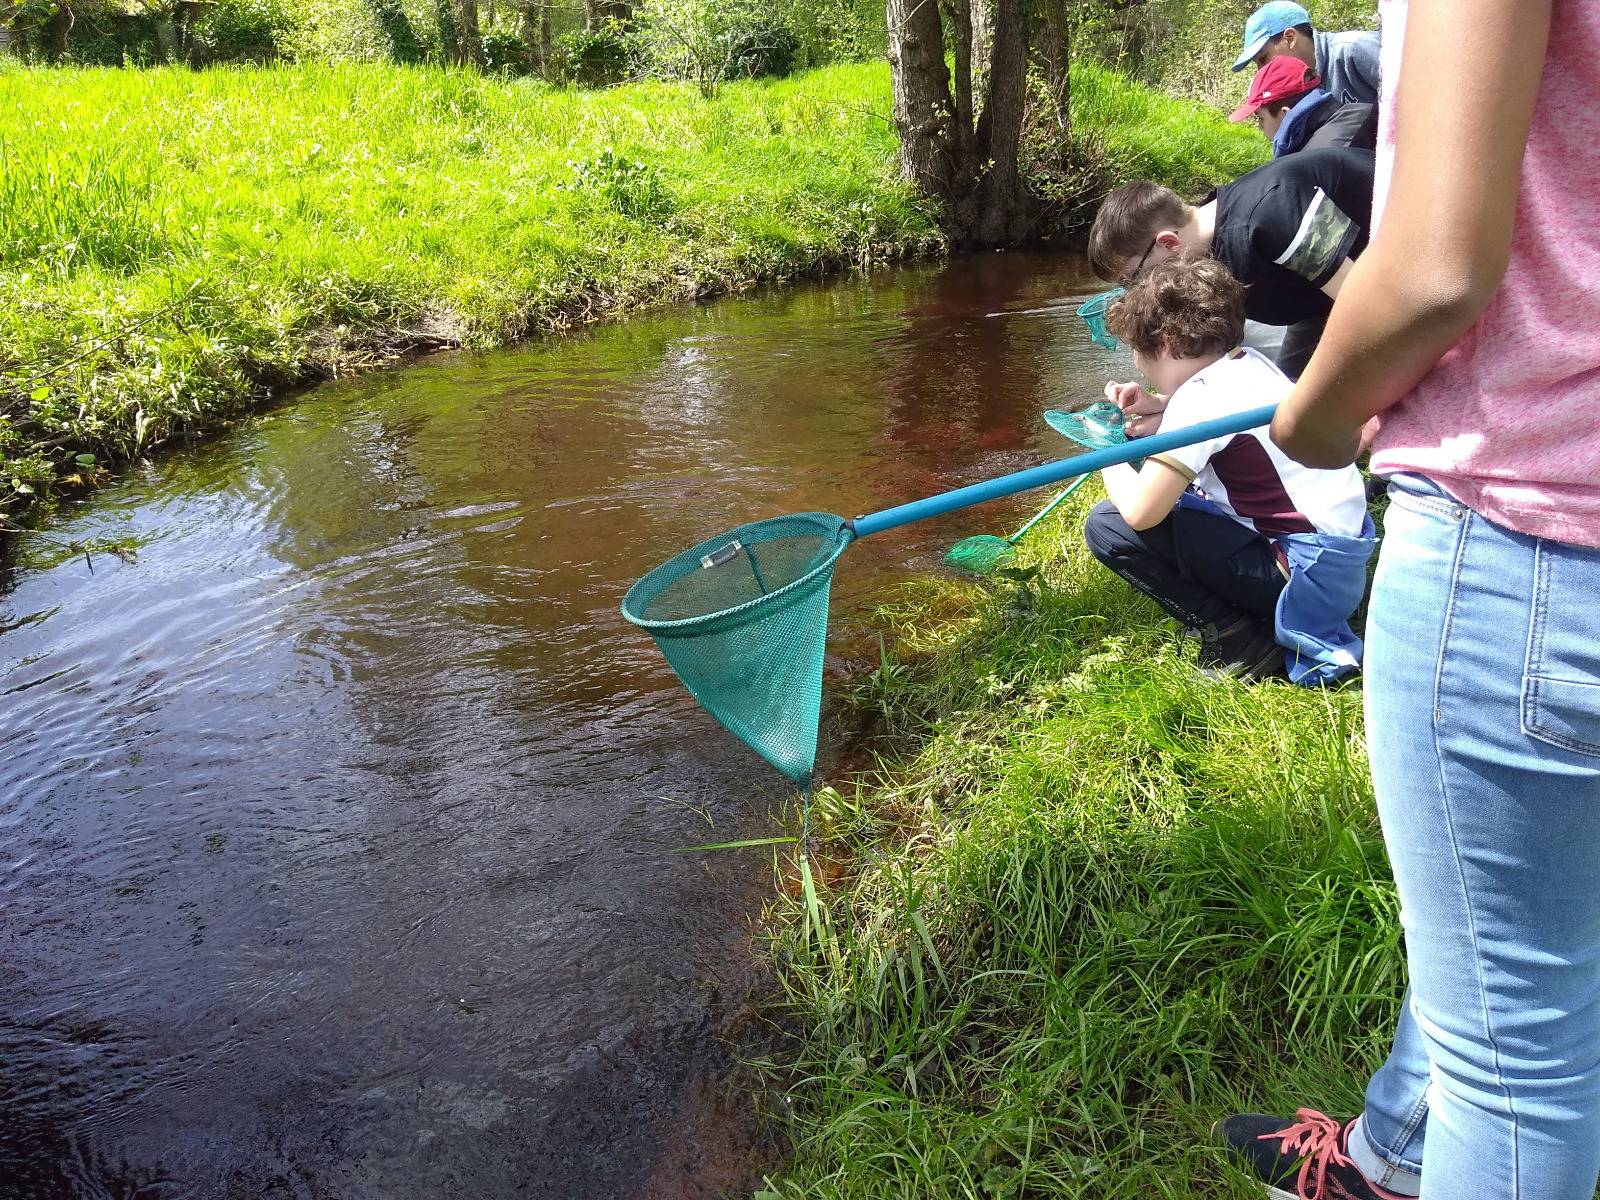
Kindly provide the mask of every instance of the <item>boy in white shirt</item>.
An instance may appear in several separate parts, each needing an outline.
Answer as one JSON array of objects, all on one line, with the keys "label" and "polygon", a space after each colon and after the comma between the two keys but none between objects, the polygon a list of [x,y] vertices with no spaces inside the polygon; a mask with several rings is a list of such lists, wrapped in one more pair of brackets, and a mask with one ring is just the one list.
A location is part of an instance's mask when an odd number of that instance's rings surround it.
[{"label": "boy in white shirt", "polygon": [[[1373,537],[1361,476],[1354,466],[1328,471],[1305,468],[1281,453],[1264,427],[1151,456],[1139,471],[1124,463],[1101,473],[1109,500],[1095,507],[1086,523],[1085,537],[1093,554],[1199,636],[1201,669],[1252,680],[1286,672],[1298,684],[1327,684],[1356,670],[1362,646],[1347,623],[1361,598]],[[1243,286],[1215,259],[1162,261],[1139,278],[1107,314],[1107,328],[1133,348],[1135,365],[1167,401],[1137,424],[1138,433],[1170,432],[1279,400],[1292,388],[1289,379],[1262,355],[1240,345],[1244,323]],[[1131,385],[1111,383],[1106,395],[1126,407],[1148,414],[1151,394]]]}]

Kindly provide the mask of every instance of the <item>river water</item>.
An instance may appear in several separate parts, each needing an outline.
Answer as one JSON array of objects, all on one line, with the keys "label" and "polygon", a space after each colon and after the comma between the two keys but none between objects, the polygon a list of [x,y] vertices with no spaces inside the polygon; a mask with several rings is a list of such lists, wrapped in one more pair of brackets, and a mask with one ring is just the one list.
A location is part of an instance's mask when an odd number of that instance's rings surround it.
[{"label": "river water", "polygon": [[[1038,413],[1091,400],[1120,361],[1093,347],[1070,309],[1021,313],[1095,288],[1064,260],[1013,255],[907,267],[654,315],[508,352],[441,356],[403,369],[323,386],[196,449],[167,455],[72,509],[48,532],[62,542],[94,536],[137,540],[136,562],[53,553],[37,537],[0,601],[0,1190],[3,1199],[693,1197],[737,1180],[744,1105],[718,1091],[721,1043],[757,970],[751,924],[774,886],[764,852],[683,855],[679,846],[771,834],[782,781],[702,714],[616,607],[628,583],[670,554],[744,520],[814,508],[852,516],[1065,453]],[[843,557],[833,611],[857,611],[969,532],[1007,532],[1035,496],[888,532]]]}]

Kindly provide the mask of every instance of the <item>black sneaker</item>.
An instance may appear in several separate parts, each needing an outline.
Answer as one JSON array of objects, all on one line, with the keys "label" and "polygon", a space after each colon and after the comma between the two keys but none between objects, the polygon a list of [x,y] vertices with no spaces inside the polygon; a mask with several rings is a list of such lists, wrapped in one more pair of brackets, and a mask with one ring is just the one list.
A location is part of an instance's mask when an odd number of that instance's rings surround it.
[{"label": "black sneaker", "polygon": [[1201,642],[1197,662],[1202,673],[1211,678],[1231,677],[1249,682],[1284,673],[1284,652],[1275,639],[1273,623],[1242,616],[1230,624],[1220,627],[1213,623],[1199,630]]},{"label": "black sneaker", "polygon": [[1217,1122],[1212,1129],[1212,1139],[1226,1149],[1231,1158],[1261,1179],[1266,1195],[1275,1200],[1412,1200],[1370,1183],[1347,1154],[1347,1141],[1353,1121],[1342,1123],[1317,1111],[1301,1107],[1295,1119],[1254,1114],[1236,1114]]}]

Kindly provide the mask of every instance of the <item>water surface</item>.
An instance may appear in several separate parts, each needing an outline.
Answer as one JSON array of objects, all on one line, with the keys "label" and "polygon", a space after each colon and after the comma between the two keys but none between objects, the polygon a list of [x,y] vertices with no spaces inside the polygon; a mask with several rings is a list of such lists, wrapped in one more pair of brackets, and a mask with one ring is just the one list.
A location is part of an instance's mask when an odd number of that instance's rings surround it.
[{"label": "water surface", "polygon": [[[383,374],[325,386],[196,450],[169,455],[74,509],[52,535],[138,538],[136,563],[32,553],[0,603],[0,1194],[8,1198],[698,1197],[733,1179],[738,1137],[712,1082],[754,967],[750,924],[773,886],[764,854],[678,855],[675,846],[771,834],[782,781],[700,712],[616,607],[627,584],[668,555],[742,521],[792,511],[866,512],[1063,454],[1038,412],[1091,400],[1118,361],[1093,347],[1070,309],[1000,316],[1094,289],[1059,259],[993,255],[942,267],[909,267],[653,316],[505,353],[445,356]],[[846,554],[835,585],[835,613],[856,612],[970,532],[1006,532],[1038,496],[883,533]]]}]

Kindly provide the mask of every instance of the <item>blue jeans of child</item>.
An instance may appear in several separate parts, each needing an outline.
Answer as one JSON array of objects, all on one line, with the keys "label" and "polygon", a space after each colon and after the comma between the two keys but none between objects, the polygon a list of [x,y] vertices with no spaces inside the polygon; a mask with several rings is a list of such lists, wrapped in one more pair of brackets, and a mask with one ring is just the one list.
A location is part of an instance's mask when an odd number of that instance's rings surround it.
[{"label": "blue jeans of child", "polygon": [[1410,986],[1391,1056],[1368,1085],[1365,1112],[1349,1143],[1352,1157],[1382,1187],[1435,1200],[1591,1200],[1600,1163],[1600,552],[1516,534],[1489,522],[1416,475],[1395,479],[1368,621],[1365,693],[1369,747],[1381,823],[1401,901]]}]

